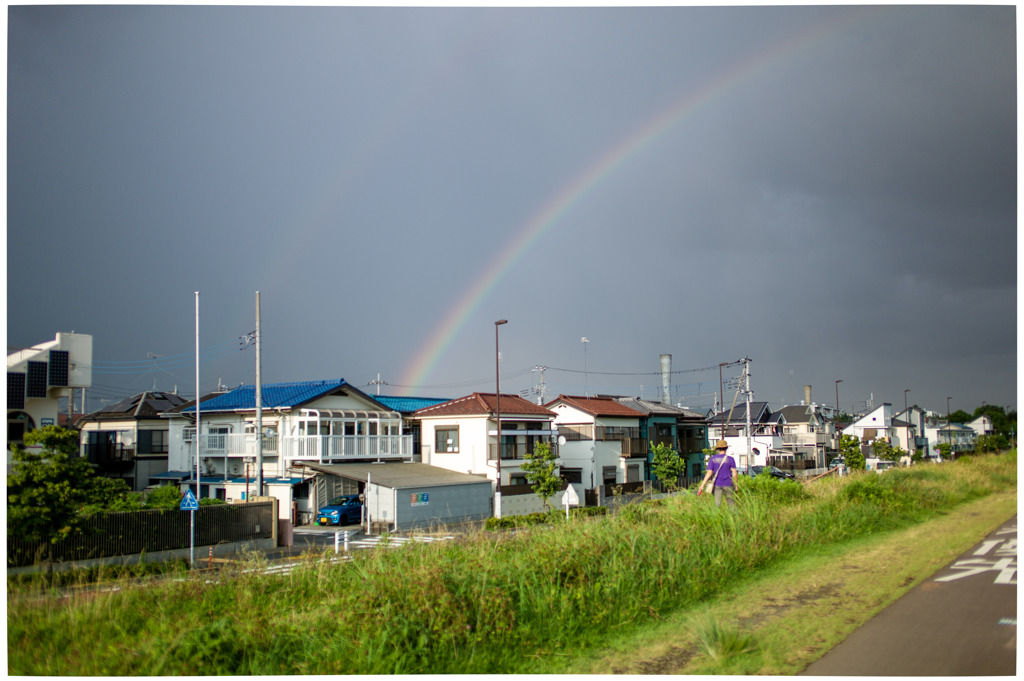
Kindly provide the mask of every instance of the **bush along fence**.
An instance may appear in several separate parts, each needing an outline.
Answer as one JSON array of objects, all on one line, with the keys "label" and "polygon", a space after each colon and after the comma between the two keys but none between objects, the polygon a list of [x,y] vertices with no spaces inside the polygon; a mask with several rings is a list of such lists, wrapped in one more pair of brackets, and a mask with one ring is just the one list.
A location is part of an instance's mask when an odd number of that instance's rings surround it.
[{"label": "bush along fence", "polygon": [[[67,561],[111,557],[187,548],[191,541],[191,512],[176,509],[162,509],[98,514],[89,518],[80,534],[53,544],[53,561]],[[229,542],[241,542],[272,538],[275,522],[273,501],[235,504],[200,506],[195,518],[195,546],[206,546]],[[7,563],[9,567],[27,566],[46,559],[48,547],[44,544],[29,543],[7,534]]]}]

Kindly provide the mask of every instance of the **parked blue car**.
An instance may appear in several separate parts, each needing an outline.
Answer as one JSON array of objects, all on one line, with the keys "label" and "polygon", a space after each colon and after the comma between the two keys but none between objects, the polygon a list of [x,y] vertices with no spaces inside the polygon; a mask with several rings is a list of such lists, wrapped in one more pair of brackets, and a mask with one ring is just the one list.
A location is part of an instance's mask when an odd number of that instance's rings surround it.
[{"label": "parked blue car", "polygon": [[763,473],[766,473],[772,477],[781,480],[795,480],[795,475],[790,472],[784,471],[772,466],[750,466],[748,473],[751,477],[755,477]]},{"label": "parked blue car", "polygon": [[357,524],[361,522],[361,513],[363,505],[358,495],[342,495],[334,498],[325,506],[320,509],[317,516],[317,524],[324,525]]}]

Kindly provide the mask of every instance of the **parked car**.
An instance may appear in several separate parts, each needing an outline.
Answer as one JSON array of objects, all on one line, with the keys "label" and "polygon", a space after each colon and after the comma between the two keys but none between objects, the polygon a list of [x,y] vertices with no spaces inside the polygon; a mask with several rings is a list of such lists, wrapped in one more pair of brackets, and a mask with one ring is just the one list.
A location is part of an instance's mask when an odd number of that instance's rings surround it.
[{"label": "parked car", "polygon": [[344,495],[333,498],[326,506],[319,509],[317,517],[317,524],[326,525],[357,524],[361,522],[363,505],[358,495]]},{"label": "parked car", "polygon": [[782,480],[795,480],[795,475],[790,472],[784,471],[772,466],[750,466],[748,473],[751,477],[755,477],[763,473],[766,473],[772,477]]}]

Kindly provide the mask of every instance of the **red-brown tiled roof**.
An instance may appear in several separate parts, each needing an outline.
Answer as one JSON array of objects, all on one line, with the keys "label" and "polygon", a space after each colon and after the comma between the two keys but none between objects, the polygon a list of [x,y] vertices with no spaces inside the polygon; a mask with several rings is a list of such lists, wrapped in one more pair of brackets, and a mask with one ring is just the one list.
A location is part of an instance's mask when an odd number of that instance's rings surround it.
[{"label": "red-brown tiled roof", "polygon": [[611,398],[561,395],[544,406],[549,408],[556,403],[563,402],[589,414],[596,416],[616,416],[636,418],[646,416],[642,413]]},{"label": "red-brown tiled roof", "polygon": [[[473,393],[473,394],[417,410],[413,413],[413,417],[446,416],[471,416],[488,415],[497,412],[497,395],[493,393]],[[518,395],[508,394],[501,394],[501,416],[532,416],[551,417],[555,414],[547,409],[526,400]]]}]

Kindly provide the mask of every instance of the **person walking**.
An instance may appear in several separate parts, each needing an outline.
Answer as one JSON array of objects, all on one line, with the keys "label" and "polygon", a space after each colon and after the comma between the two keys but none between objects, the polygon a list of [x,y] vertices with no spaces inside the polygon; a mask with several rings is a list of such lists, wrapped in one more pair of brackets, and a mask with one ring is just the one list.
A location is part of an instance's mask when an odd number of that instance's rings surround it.
[{"label": "person walking", "polygon": [[735,507],[733,491],[737,483],[737,470],[735,460],[727,454],[728,444],[723,438],[715,446],[716,453],[710,457],[706,474],[699,487],[699,492],[703,492],[707,482],[714,477],[712,485],[715,504],[719,508],[724,495],[729,507]]}]

